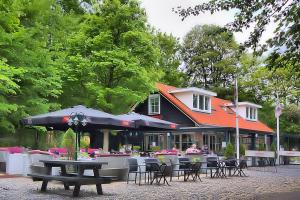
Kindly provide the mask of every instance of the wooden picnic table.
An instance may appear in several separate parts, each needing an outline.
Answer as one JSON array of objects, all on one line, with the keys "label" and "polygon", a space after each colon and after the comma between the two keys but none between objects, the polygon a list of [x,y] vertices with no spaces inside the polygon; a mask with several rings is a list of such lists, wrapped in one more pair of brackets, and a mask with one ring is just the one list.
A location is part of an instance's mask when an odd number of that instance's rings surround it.
[{"label": "wooden picnic table", "polygon": [[[46,169],[46,174],[27,174],[32,177],[34,181],[42,181],[41,191],[46,191],[48,182],[52,180],[63,182],[65,190],[69,190],[69,186],[74,186],[73,196],[78,196],[79,194],[81,185],[91,185],[95,184],[96,186],[97,192],[99,195],[103,194],[102,188],[101,184],[110,183],[114,177],[110,176],[99,176],[99,170],[101,170],[102,165],[107,165],[107,162],[85,161],[58,160],[40,160],[44,165]],[[52,167],[61,167],[61,173],[59,176],[55,176],[51,175]],[[66,166],[73,166],[77,169],[77,173],[67,173]],[[84,176],[84,170],[93,170],[94,176]]]}]

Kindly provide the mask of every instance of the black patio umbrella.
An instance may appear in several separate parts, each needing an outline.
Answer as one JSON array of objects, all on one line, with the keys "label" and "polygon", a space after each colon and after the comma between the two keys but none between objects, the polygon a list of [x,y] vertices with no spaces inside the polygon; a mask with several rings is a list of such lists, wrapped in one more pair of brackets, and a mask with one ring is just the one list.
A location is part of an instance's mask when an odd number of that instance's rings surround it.
[{"label": "black patio umbrella", "polygon": [[44,126],[50,129],[57,130],[66,130],[74,125],[80,125],[80,131],[86,131],[100,129],[123,129],[134,128],[135,124],[132,120],[128,119],[121,119],[111,114],[101,111],[93,109],[80,105],[60,110],[39,115],[28,117],[21,120],[22,125]]},{"label": "black patio umbrella", "polygon": [[120,115],[116,115],[121,119],[125,120],[134,121],[135,123],[135,129],[138,130],[144,131],[148,131],[169,130],[175,130],[179,128],[179,126],[178,124],[163,120],[152,117],[145,115],[140,114],[132,112],[131,113]]},{"label": "black patio umbrella", "polygon": [[122,119],[115,116],[111,114],[101,111],[93,109],[80,105],[60,110],[39,115],[28,117],[21,120],[22,125],[40,126],[44,126],[48,129],[57,130],[66,130],[71,127],[75,130],[76,134],[76,151],[78,145],[80,142],[80,132],[95,130],[100,129],[106,129],[125,130],[131,128],[135,128],[135,122],[129,119]]}]

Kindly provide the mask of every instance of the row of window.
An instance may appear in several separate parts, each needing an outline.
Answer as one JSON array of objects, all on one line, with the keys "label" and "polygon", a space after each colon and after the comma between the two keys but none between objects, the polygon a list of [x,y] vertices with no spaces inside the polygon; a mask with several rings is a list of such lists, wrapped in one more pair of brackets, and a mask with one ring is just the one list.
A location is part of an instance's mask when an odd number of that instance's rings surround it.
[{"label": "row of window", "polygon": [[210,112],[210,97],[203,95],[193,94],[193,109],[196,109],[197,110]]},{"label": "row of window", "polygon": [[[203,95],[194,94],[193,97],[193,108],[194,110],[198,110],[204,112],[210,112],[211,108],[211,101],[210,97]],[[160,114],[160,95],[158,94],[154,94],[149,96],[148,107],[149,115],[153,115]],[[253,107],[246,107],[246,119],[251,120],[257,120],[257,109]]]}]

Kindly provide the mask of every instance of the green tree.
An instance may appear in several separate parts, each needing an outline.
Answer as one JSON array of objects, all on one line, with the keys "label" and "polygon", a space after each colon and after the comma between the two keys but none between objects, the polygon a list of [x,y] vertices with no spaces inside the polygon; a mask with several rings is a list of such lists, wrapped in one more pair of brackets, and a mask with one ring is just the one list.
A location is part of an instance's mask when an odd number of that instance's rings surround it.
[{"label": "green tree", "polygon": [[8,102],[8,97],[11,96],[16,96],[20,91],[20,87],[17,82],[19,82],[21,77],[23,76],[24,72],[22,69],[18,69],[7,65],[1,59],[0,61],[0,126],[1,130],[5,130],[7,132],[14,132],[15,126],[14,128],[14,124],[11,123],[11,117],[10,117],[12,113],[17,111],[18,107],[18,105],[9,101]]},{"label": "green tree", "polygon": [[68,40],[68,53],[67,64],[64,69],[64,80],[63,88],[64,92],[61,98],[64,106],[82,103],[98,107],[106,111],[115,113],[126,112],[135,103],[144,100],[149,92],[153,91],[155,83],[159,80],[161,73],[158,64],[160,53],[158,48],[153,41],[155,38],[147,28],[144,10],[140,8],[139,3],[135,1],[125,1],[113,0],[100,3],[95,3],[92,5],[94,12],[90,14],[86,14],[79,26],[80,30],[74,33]]},{"label": "green tree", "polygon": [[14,132],[15,128],[19,126],[19,119],[29,114],[35,114],[48,111],[53,106],[57,107],[54,100],[61,94],[61,80],[60,75],[61,57],[60,52],[61,43],[65,38],[67,34],[65,30],[72,18],[64,18],[64,14],[55,1],[43,0],[32,0],[28,1],[22,0],[13,1],[9,0],[6,1],[2,0],[0,3],[0,59],[5,61],[10,68],[22,72],[22,76],[19,76],[17,81],[18,89],[17,93],[6,95],[6,100],[12,105],[16,105],[14,110],[6,120],[11,124],[10,132]]},{"label": "green tree", "polygon": [[300,107],[294,104],[289,104],[291,105],[288,105],[284,108],[281,116],[280,117],[280,125],[281,133],[288,134],[300,134]]},{"label": "green tree", "polygon": [[233,76],[236,70],[237,56],[239,52],[237,43],[235,41],[232,33],[224,28],[218,26],[212,25],[205,25],[201,26],[199,25],[193,28],[184,38],[182,49],[182,55],[183,59],[187,66],[186,68],[187,80],[188,84],[207,88],[212,87],[227,87],[232,85],[233,80]]},{"label": "green tree", "polygon": [[185,79],[186,79],[185,74],[181,69],[179,69],[181,62],[180,45],[178,39],[171,35],[169,35],[165,33],[158,32],[156,35],[156,39],[160,50],[160,54],[159,65],[162,69],[164,73],[164,75],[161,79],[160,81],[166,84],[179,87],[184,85]]},{"label": "green tree", "polygon": [[[212,0],[207,3],[203,3],[194,7],[184,8],[179,7],[179,8],[175,10],[183,19],[191,15],[197,16],[203,12],[208,12],[213,13],[221,11],[235,11],[234,21],[229,23],[227,27],[234,32],[241,32],[246,28],[250,28],[253,24],[253,28],[249,38],[244,45],[246,47],[250,47],[254,49],[258,47],[261,52],[267,50],[272,49],[272,60],[276,60],[278,56],[281,56],[284,61],[292,62],[294,68],[298,71],[300,70],[299,63],[299,44],[300,40],[299,35],[300,5],[298,1],[264,0],[257,1],[251,0],[252,1],[236,0]],[[274,36],[269,39],[266,45],[259,45],[260,39],[265,30],[267,25],[272,22],[275,23],[276,28],[274,32]],[[278,62],[271,67],[277,66]]]}]

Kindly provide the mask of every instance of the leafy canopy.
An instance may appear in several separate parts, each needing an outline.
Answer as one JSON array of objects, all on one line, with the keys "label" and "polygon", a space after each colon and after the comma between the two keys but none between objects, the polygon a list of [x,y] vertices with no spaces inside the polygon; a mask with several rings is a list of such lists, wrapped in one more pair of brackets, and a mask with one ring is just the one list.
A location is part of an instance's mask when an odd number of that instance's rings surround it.
[{"label": "leafy canopy", "polygon": [[235,41],[232,33],[221,27],[213,25],[202,25],[204,26],[196,25],[184,38],[181,53],[186,66],[187,81],[189,85],[193,85],[207,88],[212,87],[227,87],[232,85],[233,80],[236,69],[237,59],[239,52],[238,46]]},{"label": "leafy canopy", "polygon": [[[212,0],[207,3],[203,3],[195,6],[195,7],[184,8],[178,7],[175,11],[184,19],[191,15],[197,16],[204,12],[208,12],[213,13],[221,11],[235,11],[234,21],[228,24],[227,27],[234,32],[241,32],[245,29],[251,28],[253,26],[250,36],[244,44],[244,47],[250,47],[260,53],[269,49],[272,48],[272,60],[274,60],[280,55],[285,60],[292,62],[294,67],[299,71],[299,59],[300,53],[299,49],[300,39],[299,34],[300,26],[299,22],[300,18],[299,11],[300,13],[300,5],[298,0],[262,0],[258,1],[252,0],[247,1],[241,0]],[[267,25],[274,21],[275,27],[274,36],[268,40],[266,44],[263,45],[259,44],[261,37],[267,26]],[[276,65],[272,65],[272,67],[276,67]]]}]

